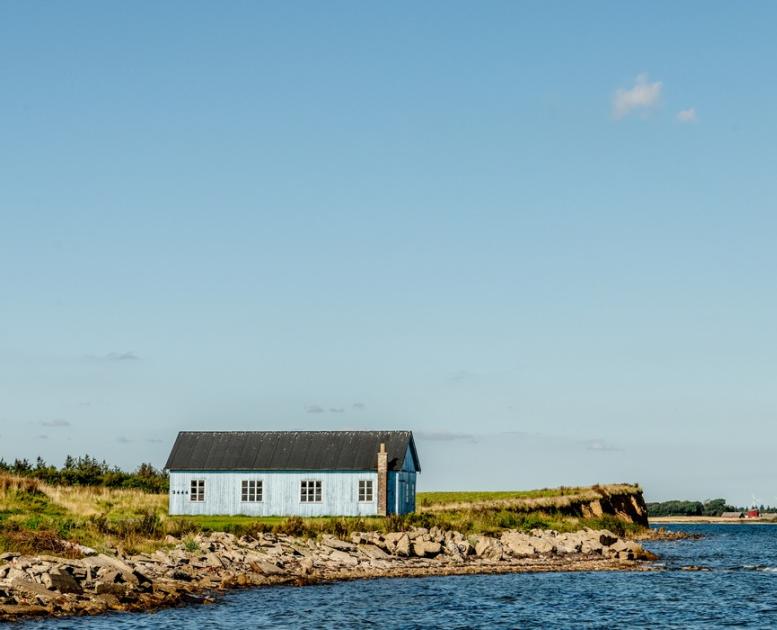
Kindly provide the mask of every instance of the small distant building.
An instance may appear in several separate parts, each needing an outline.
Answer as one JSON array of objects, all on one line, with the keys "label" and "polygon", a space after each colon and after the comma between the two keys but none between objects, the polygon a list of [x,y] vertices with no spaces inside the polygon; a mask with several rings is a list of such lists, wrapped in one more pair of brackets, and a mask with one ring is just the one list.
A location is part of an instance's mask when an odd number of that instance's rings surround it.
[{"label": "small distant building", "polygon": [[745,517],[745,516],[744,512],[724,512],[721,514],[721,518],[732,519],[740,519]]},{"label": "small distant building", "polygon": [[165,467],[170,473],[169,514],[176,515],[329,516],[362,516],[409,513],[415,511],[416,475],[422,470],[411,431],[275,431],[271,432],[180,432]]},{"label": "small distant building", "polygon": [[749,510],[745,513],[745,518],[759,518],[760,516],[760,511],[757,509],[753,508]]}]

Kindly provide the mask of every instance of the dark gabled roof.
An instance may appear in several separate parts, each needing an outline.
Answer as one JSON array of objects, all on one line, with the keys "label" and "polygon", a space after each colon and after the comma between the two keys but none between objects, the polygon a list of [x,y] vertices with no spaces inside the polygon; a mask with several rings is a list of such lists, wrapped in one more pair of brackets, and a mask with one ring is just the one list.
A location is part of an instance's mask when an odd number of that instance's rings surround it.
[{"label": "dark gabled roof", "polygon": [[388,469],[394,471],[402,469],[409,446],[416,470],[420,472],[420,464],[411,431],[304,431],[232,432],[218,431],[214,432],[180,432],[164,468],[172,470],[377,470],[377,455],[381,443],[385,444],[388,455]]}]

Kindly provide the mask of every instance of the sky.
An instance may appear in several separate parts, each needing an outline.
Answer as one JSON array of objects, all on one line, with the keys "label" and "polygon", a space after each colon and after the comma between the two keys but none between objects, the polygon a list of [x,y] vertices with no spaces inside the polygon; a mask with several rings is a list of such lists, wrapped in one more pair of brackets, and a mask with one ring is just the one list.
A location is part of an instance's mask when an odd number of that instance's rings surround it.
[{"label": "sky", "polygon": [[649,500],[718,498],[777,504],[774,444],[777,439],[777,221],[774,172],[777,162],[776,4],[567,2],[230,2],[52,3],[0,2],[0,458],[43,457],[54,464],[83,452],[130,469],[145,461],[162,467],[178,430],[413,429],[421,458],[420,490],[523,488],[628,481],[641,482]]}]

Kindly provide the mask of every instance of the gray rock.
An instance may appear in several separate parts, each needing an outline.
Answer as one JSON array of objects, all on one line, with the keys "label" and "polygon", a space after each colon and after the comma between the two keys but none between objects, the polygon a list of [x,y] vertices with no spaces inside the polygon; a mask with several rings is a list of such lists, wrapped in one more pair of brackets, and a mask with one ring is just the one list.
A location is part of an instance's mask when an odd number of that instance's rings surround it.
[{"label": "gray rock", "polygon": [[368,557],[377,560],[384,560],[390,557],[387,553],[374,544],[361,544],[357,547],[359,551]]},{"label": "gray rock", "polygon": [[354,566],[358,564],[358,559],[350,554],[343,551],[337,550],[333,550],[328,559],[341,565],[350,566]]},{"label": "gray rock", "polygon": [[54,599],[57,595],[48,589],[43,585],[27,579],[17,578],[11,582],[12,588],[25,594],[37,597],[46,602]]},{"label": "gray rock", "polygon": [[600,530],[595,534],[598,534],[599,543],[603,546],[610,546],[617,542],[619,539],[617,536],[608,530]]},{"label": "gray rock", "polygon": [[79,594],[84,591],[76,579],[68,573],[55,568],[53,570],[42,575],[41,582],[47,589],[57,591],[61,593],[74,593]]},{"label": "gray rock", "polygon": [[444,548],[445,554],[451,558],[455,562],[464,562],[464,557],[459,548],[459,547],[453,539],[447,539],[444,544]]},{"label": "gray rock", "polygon": [[108,556],[104,554],[98,554],[98,555],[85,558],[81,561],[87,566],[95,566],[99,568],[105,567],[114,569],[120,573],[124,581],[136,585],[138,584],[138,580],[133,574],[133,568],[128,565],[119,559]]},{"label": "gray rock", "polygon": [[337,550],[344,551],[352,551],[356,549],[356,545],[336,538],[331,538],[330,537],[322,539],[322,544],[327,547]]},{"label": "gray rock", "polygon": [[423,538],[417,538],[413,543],[413,554],[418,557],[434,557],[440,554],[442,550],[440,543],[432,541],[426,540]]},{"label": "gray rock", "polygon": [[520,532],[509,531],[511,532],[504,532],[501,537],[501,542],[504,548],[512,555],[516,557],[530,557],[536,554],[536,550],[532,543],[533,538]]},{"label": "gray rock", "polygon": [[502,545],[495,539],[485,536],[479,536],[475,545],[475,552],[478,557],[496,560],[501,560],[503,553]]},{"label": "gray rock", "polygon": [[[410,544],[410,538],[406,533],[402,532],[394,534],[390,534],[386,536],[386,540],[389,547],[393,554],[406,557],[410,555],[411,551]],[[392,539],[388,537],[392,535]]]},{"label": "gray rock", "polygon": [[537,538],[531,543],[537,553],[542,554],[551,554],[556,552],[556,545],[552,542],[546,538]]},{"label": "gray rock", "polygon": [[99,580],[95,582],[94,591],[97,595],[109,594],[117,596],[125,596],[127,592],[127,585]]},{"label": "gray rock", "polygon": [[261,573],[265,575],[281,575],[286,573],[284,570],[276,565],[269,562],[259,561],[261,562],[257,562],[251,563],[251,566],[254,571]]}]

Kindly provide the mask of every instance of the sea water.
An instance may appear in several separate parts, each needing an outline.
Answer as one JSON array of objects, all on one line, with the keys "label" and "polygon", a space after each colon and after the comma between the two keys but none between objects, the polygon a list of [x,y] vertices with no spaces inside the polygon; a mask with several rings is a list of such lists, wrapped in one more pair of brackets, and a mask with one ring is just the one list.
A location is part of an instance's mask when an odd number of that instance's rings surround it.
[{"label": "sea water", "polygon": [[777,627],[777,525],[688,525],[677,529],[702,534],[703,539],[648,543],[644,545],[662,557],[653,572],[586,572],[437,577],[364,580],[302,587],[271,587],[229,592],[219,598],[217,604],[170,609],[152,613],[121,613],[88,618],[27,621],[15,627],[50,629],[77,628],[87,630],[153,628],[185,629],[312,628],[636,628],[659,627],[690,628],[737,626],[766,628]]}]

